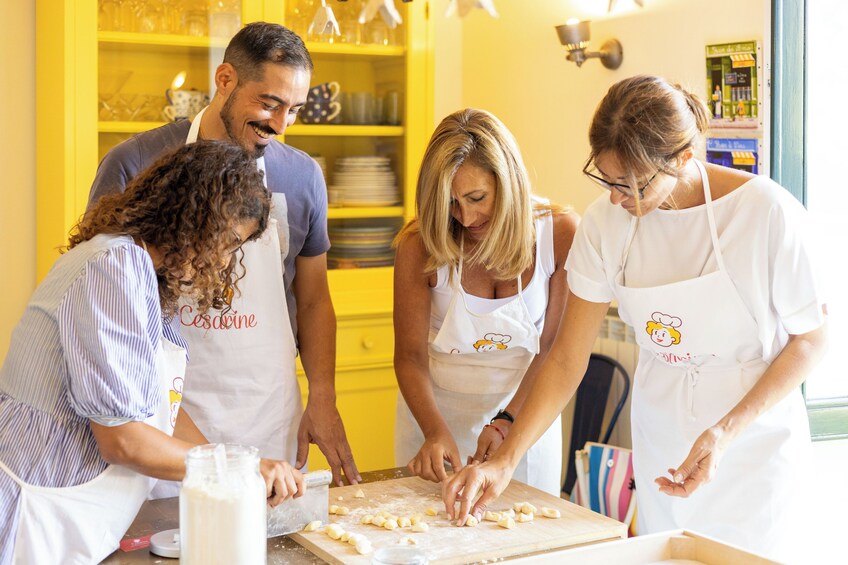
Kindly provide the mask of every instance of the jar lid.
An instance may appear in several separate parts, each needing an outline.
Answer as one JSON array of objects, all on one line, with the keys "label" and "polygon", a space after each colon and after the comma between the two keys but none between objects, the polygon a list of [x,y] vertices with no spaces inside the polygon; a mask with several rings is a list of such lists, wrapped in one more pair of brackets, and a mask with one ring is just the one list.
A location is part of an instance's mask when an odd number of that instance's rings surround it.
[{"label": "jar lid", "polygon": [[150,544],[149,548],[150,552],[156,555],[169,558],[180,558],[180,540],[179,529],[170,529],[153,534],[150,539]]}]

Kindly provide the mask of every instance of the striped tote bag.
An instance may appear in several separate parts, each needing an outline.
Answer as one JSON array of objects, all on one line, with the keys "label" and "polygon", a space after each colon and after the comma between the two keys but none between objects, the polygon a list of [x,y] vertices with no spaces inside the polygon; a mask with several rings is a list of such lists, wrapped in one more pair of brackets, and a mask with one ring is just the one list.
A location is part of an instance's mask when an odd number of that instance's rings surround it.
[{"label": "striped tote bag", "polygon": [[633,530],[635,507],[635,488],[633,478],[632,450],[619,447],[591,442],[586,442],[583,449],[575,451],[575,464],[577,475],[576,483],[571,496],[572,502],[627,524],[632,535],[636,534]]}]

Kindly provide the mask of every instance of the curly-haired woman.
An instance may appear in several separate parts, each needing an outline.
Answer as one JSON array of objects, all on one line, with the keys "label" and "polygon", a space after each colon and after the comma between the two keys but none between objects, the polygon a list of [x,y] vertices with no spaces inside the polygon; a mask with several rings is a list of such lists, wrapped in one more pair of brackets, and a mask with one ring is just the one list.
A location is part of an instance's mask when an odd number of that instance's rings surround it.
[{"label": "curly-haired woman", "polygon": [[[181,340],[162,319],[175,314],[178,297],[189,293],[202,309],[225,308],[243,270],[238,266],[239,246],[265,231],[271,200],[253,160],[242,148],[221,142],[198,142],[170,152],[137,177],[124,193],[103,197],[73,229],[68,247],[33,296],[13,334],[9,353],[0,373],[0,563],[98,562],[113,551],[149,493],[153,478],[180,480],[185,473],[184,460],[188,448],[206,441],[179,405],[186,359]],[[285,463],[263,459],[261,467],[273,505],[302,489],[302,476]]]}]

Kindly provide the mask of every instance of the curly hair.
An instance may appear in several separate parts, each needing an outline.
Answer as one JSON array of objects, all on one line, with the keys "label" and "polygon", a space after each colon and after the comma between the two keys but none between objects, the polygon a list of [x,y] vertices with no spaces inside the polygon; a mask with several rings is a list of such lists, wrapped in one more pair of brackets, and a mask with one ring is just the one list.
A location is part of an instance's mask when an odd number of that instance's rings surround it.
[{"label": "curly hair", "polygon": [[233,227],[247,221],[256,221],[258,227],[250,239],[257,239],[267,227],[271,198],[253,158],[243,149],[229,142],[219,141],[198,141],[167,153],[131,181],[124,192],[104,196],[89,210],[71,231],[67,250],[100,234],[128,235],[141,244],[155,247],[162,257],[157,273],[160,302],[164,314],[174,314],[179,296],[188,295],[196,301],[198,309],[204,313],[210,308],[227,308],[241,277],[236,271],[238,253],[232,252],[243,244]]}]

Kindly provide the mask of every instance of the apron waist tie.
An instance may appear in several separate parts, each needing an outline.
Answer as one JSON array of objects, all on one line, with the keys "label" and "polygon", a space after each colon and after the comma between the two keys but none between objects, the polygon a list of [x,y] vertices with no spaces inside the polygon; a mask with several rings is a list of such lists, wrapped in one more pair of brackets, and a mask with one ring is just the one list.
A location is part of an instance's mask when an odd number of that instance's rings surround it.
[{"label": "apron waist tie", "polygon": [[687,367],[685,371],[686,386],[687,392],[687,405],[689,418],[694,421],[696,417],[694,410],[695,387],[697,386],[698,379],[700,372],[699,367],[693,365]]}]

